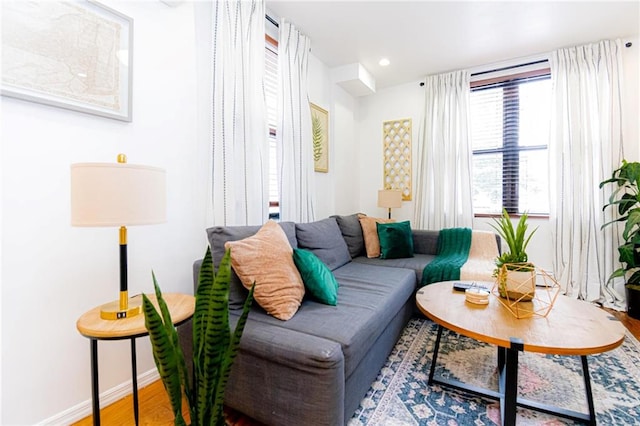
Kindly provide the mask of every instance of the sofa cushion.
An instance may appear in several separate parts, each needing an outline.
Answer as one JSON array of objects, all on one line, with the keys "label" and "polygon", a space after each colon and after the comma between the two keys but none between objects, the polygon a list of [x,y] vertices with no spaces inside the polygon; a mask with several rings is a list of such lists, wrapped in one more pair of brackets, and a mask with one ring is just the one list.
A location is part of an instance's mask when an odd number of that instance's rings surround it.
[{"label": "sofa cushion", "polygon": [[[262,226],[216,226],[207,229],[207,234],[209,242],[211,248],[212,258],[216,270],[226,250],[224,245],[228,241],[234,241],[243,239],[254,235]],[[232,269],[232,275],[230,283],[229,304],[229,309],[241,309],[248,294],[248,290],[242,284],[236,273]],[[292,248],[297,248],[297,243],[295,232],[295,224],[292,222],[279,222],[279,226],[283,229]]]},{"label": "sofa cushion", "polygon": [[332,272],[313,252],[303,249],[294,249],[293,258],[296,266],[302,278],[307,293],[320,302],[329,305],[335,306],[337,303],[338,284]]},{"label": "sofa cushion", "polygon": [[228,241],[224,247],[231,250],[231,264],[245,288],[249,289],[255,282],[254,297],[255,301],[268,313],[281,320],[288,320],[296,313],[304,295],[304,286],[302,280],[293,260],[293,251],[282,228],[275,221],[268,221],[255,235],[238,241]]},{"label": "sofa cushion", "polygon": [[379,236],[378,238],[376,223],[391,223],[396,221],[392,219],[388,219],[378,218],[360,215],[359,220],[362,228],[367,258],[376,258],[380,256],[380,249]]},{"label": "sofa cushion", "polygon": [[359,219],[359,215],[366,216],[362,214],[354,214],[350,215],[335,215],[330,217],[335,218],[344,239],[347,245],[351,258],[354,258],[365,254],[365,250],[364,239],[361,225]]},{"label": "sofa cushion", "polygon": [[383,224],[376,223],[381,250],[381,259],[387,259],[406,258],[414,256],[413,243],[413,236],[409,221]]},{"label": "sofa cushion", "polygon": [[393,259],[369,258],[363,256],[353,259],[353,263],[358,263],[368,265],[375,265],[396,268],[401,268],[410,269],[415,272],[417,283],[421,282],[423,271],[426,265],[435,259],[436,255],[434,254],[422,254],[414,253],[414,257],[409,258]]},{"label": "sofa cushion", "polygon": [[340,302],[335,306],[328,306],[309,299],[304,300],[295,316],[287,322],[280,322],[260,311],[252,310],[249,316],[250,320],[264,322],[340,343],[345,357],[345,378],[349,377],[374,344],[391,320],[414,294],[417,282],[414,272],[410,270],[350,262],[333,272],[339,284],[338,297]]},{"label": "sofa cushion", "polygon": [[334,270],[339,267],[351,261],[351,257],[344,239],[335,218],[328,218],[319,221],[308,223],[298,223],[295,225],[296,229],[296,235],[299,248],[307,249],[311,251],[328,266],[330,270]]}]

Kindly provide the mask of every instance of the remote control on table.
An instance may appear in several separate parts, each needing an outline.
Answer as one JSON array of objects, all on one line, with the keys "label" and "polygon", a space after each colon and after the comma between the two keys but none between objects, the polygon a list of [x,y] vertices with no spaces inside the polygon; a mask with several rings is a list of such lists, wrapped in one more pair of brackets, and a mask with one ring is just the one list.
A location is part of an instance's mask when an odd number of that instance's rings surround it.
[{"label": "remote control on table", "polygon": [[464,291],[470,288],[476,288],[484,290],[489,291],[489,289],[483,285],[479,285],[475,283],[461,282],[454,282],[453,285],[453,289],[457,291]]}]

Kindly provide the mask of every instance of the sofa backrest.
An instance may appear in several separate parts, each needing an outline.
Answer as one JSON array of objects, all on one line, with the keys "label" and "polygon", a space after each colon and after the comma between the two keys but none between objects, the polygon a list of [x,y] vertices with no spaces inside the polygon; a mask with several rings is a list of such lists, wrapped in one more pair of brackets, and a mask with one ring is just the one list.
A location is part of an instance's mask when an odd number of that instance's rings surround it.
[{"label": "sofa backrest", "polygon": [[[207,235],[211,249],[212,259],[217,273],[217,267],[225,253],[225,243],[228,241],[235,241],[250,237],[257,233],[261,226],[215,226],[207,229]],[[241,309],[248,293],[233,269],[230,283],[229,306],[230,309]],[[283,229],[292,248],[297,248],[296,230],[294,222],[280,222],[279,224]],[[197,285],[197,274],[194,270],[194,285]]]}]

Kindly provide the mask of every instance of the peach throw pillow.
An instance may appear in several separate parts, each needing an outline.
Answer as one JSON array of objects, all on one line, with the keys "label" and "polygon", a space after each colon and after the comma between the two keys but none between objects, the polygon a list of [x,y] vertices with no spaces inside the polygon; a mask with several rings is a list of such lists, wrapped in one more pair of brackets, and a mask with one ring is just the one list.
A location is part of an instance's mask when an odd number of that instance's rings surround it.
[{"label": "peach throw pillow", "polygon": [[304,296],[304,286],[300,275],[293,260],[293,251],[282,228],[275,221],[268,221],[254,236],[236,241],[229,241],[225,243],[225,249],[231,249],[231,265],[245,287],[250,289],[255,281],[254,300],[269,314],[281,320],[287,320],[293,317],[297,311]]},{"label": "peach throw pillow", "polygon": [[380,244],[377,230],[376,223],[392,223],[396,221],[393,219],[376,218],[362,215],[359,215],[359,220],[362,228],[366,252],[368,258],[376,258],[380,256],[381,252]]}]

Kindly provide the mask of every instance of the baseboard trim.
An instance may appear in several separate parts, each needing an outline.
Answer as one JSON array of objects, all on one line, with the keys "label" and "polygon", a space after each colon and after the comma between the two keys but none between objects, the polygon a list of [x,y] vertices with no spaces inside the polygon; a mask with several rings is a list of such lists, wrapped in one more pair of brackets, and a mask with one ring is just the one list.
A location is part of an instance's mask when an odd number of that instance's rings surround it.
[{"label": "baseboard trim", "polygon": [[[80,420],[92,414],[92,403],[91,398],[88,399],[64,411],[38,423],[38,425],[50,425],[71,424]],[[131,394],[132,394],[132,380],[128,380],[110,389],[105,391],[100,394],[100,407],[103,408]],[[158,371],[155,368],[139,375],[138,376],[138,389],[141,389],[159,379]]]}]

